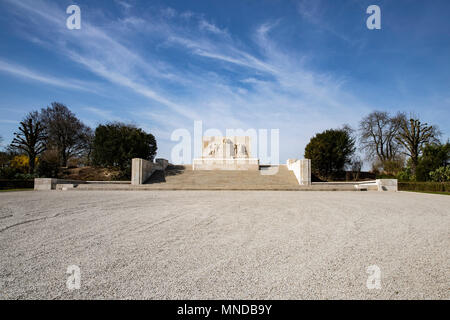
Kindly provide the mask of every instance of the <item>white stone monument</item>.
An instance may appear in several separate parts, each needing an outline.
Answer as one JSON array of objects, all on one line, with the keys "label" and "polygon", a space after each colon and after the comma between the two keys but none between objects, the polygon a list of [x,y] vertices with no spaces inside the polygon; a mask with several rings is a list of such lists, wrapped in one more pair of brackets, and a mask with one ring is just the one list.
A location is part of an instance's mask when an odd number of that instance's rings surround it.
[{"label": "white stone monument", "polygon": [[193,159],[193,170],[259,170],[259,159],[251,157],[251,151],[250,136],[236,136],[230,137],[216,136],[202,137],[202,157]]}]

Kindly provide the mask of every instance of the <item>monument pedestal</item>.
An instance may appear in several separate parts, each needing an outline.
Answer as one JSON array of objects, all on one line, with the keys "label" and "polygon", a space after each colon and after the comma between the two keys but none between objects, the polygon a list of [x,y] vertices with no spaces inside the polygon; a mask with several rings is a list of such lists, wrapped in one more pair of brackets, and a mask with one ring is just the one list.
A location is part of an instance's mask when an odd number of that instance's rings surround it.
[{"label": "monument pedestal", "polygon": [[238,158],[234,159],[226,158],[193,158],[193,170],[259,170],[259,159],[255,158]]}]

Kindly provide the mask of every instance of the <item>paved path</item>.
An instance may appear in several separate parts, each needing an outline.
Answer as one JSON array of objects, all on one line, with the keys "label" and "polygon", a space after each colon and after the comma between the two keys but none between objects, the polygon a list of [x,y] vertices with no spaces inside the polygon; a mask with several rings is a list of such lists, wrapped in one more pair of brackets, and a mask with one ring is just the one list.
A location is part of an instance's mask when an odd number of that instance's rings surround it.
[{"label": "paved path", "polygon": [[[57,192],[0,192],[0,299],[46,298],[51,299],[95,298],[201,299],[208,298],[282,299],[401,298],[450,298],[450,196],[413,193],[343,192],[208,191],[150,191],[146,192],[100,191]],[[69,291],[66,287],[68,265],[78,265],[81,269],[81,290]],[[366,267],[376,264],[381,270],[381,289],[368,290]]]}]

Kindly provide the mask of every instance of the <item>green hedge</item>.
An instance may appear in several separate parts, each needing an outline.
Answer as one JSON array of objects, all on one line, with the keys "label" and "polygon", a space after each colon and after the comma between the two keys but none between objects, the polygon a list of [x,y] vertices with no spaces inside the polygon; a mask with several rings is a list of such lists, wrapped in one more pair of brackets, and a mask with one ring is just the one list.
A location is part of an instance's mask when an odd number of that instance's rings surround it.
[{"label": "green hedge", "polygon": [[17,189],[34,188],[34,180],[12,180],[0,179],[0,190],[13,189]]},{"label": "green hedge", "polygon": [[398,182],[398,189],[401,191],[420,191],[441,192],[450,192],[450,182]]}]

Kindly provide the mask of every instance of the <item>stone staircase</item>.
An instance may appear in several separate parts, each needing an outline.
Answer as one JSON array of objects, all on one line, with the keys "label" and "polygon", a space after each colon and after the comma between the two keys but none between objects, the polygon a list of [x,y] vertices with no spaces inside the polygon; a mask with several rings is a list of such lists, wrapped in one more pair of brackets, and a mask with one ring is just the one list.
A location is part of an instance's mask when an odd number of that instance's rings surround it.
[{"label": "stone staircase", "polygon": [[[87,182],[83,184],[65,184],[57,185],[57,190],[274,190],[297,191],[362,191],[367,189],[359,189],[355,188],[354,183],[314,183],[310,186],[300,186],[293,172],[288,170],[286,165],[282,165],[274,167],[261,166],[260,170],[256,171],[251,170],[247,171],[243,170],[239,171],[229,170],[201,171],[193,170],[191,165],[178,166],[170,165],[163,171],[157,171],[142,185],[133,185],[129,182],[103,183],[97,182]],[[271,170],[279,170],[274,174],[269,174]]]},{"label": "stone staircase", "polygon": [[[156,188],[171,189],[171,188],[184,189],[198,189],[257,190],[281,190],[298,189],[299,185],[293,173],[284,166],[270,167],[263,167],[258,171],[248,170],[250,171],[242,170],[238,171],[230,170],[217,170],[213,171],[193,170],[189,164],[184,166],[169,166],[165,173],[161,171],[157,172],[146,182],[145,186],[152,186]],[[276,174],[269,175],[269,173],[277,169]]]}]

